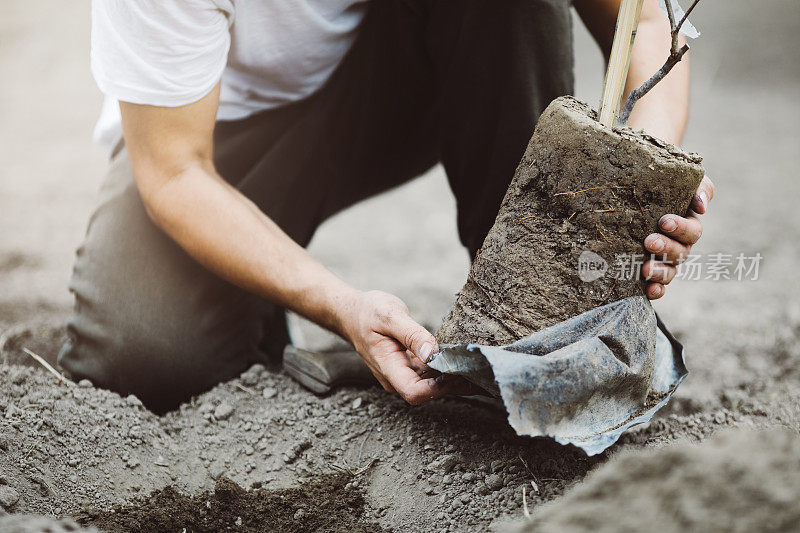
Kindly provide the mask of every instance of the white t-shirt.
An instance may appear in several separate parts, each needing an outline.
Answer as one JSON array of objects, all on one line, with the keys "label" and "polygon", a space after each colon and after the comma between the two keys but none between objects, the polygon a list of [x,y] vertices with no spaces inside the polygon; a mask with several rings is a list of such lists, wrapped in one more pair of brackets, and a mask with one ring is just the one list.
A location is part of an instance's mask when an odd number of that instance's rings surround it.
[{"label": "white t-shirt", "polygon": [[97,84],[106,97],[102,113],[95,130],[95,140],[109,146],[121,137],[118,101],[172,107],[189,104],[201,99],[222,79],[218,120],[233,120],[304,98],[324,84],[351,46],[366,9],[366,0],[92,0],[91,67]]}]

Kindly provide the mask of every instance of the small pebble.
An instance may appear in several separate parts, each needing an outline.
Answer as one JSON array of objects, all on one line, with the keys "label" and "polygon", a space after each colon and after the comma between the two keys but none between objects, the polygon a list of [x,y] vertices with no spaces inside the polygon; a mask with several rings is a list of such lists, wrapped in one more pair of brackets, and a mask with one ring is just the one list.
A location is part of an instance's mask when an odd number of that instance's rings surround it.
[{"label": "small pebble", "polygon": [[140,407],[143,405],[139,398],[134,395],[130,394],[124,399],[128,406],[135,407]]},{"label": "small pebble", "polygon": [[213,463],[209,469],[209,474],[212,479],[215,480],[219,479],[225,472],[225,466],[221,463]]},{"label": "small pebble", "polygon": [[5,510],[10,511],[16,504],[19,501],[20,497],[19,493],[16,490],[9,486],[3,485],[5,486],[0,486],[0,507],[4,508]]},{"label": "small pebble", "polygon": [[486,476],[485,480],[486,486],[490,489],[494,491],[501,489],[504,485],[503,479],[500,475],[496,474],[491,474]]},{"label": "small pebble", "polygon": [[231,416],[234,411],[233,406],[229,403],[224,401],[218,405],[214,411],[214,417],[219,420],[224,420]]},{"label": "small pebble", "polygon": [[278,393],[277,389],[276,389],[272,387],[267,387],[263,390],[262,394],[265,399],[270,399],[275,397]]}]

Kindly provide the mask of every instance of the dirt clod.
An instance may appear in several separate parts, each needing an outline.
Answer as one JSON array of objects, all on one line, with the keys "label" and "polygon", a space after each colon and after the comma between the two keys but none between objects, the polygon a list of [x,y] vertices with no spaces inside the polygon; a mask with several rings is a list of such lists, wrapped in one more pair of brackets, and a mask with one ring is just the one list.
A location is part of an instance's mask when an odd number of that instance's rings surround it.
[{"label": "dirt clod", "polygon": [[7,511],[11,511],[20,499],[20,495],[16,490],[11,487],[7,486],[0,486],[0,508],[1,508]]},{"label": "dirt clod", "polygon": [[487,487],[492,490],[496,491],[500,489],[504,486],[504,482],[502,476],[495,474],[491,474],[485,477],[485,482]]},{"label": "dirt clod", "polygon": [[[473,263],[467,281],[436,336],[442,343],[464,344],[505,345],[594,308],[628,297],[643,294],[643,279],[625,275],[624,268],[638,269],[617,262],[644,257],[644,237],[658,230],[657,222],[664,214],[684,214],[704,174],[700,157],[638,132],[612,130],[599,124],[589,107],[569,96],[554,100],[542,114],[493,225]],[[593,253],[611,269],[620,268],[619,276],[609,275],[587,282],[578,270],[579,259],[583,253]]]},{"label": "dirt clod", "polygon": [[223,402],[215,408],[214,413],[214,417],[218,420],[225,420],[229,418],[233,414],[234,410],[233,406],[227,402]]}]

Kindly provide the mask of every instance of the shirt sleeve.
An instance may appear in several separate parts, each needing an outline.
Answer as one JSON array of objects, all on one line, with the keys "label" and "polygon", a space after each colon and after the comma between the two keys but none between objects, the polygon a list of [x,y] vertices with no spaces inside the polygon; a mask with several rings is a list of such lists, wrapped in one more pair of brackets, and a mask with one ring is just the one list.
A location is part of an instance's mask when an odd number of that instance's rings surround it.
[{"label": "shirt sleeve", "polygon": [[220,2],[215,0],[93,0],[92,9],[91,66],[95,80],[103,93],[120,101],[157,106],[174,107],[193,103],[209,93],[219,80],[225,67],[230,46],[230,21],[233,15],[220,8]]}]

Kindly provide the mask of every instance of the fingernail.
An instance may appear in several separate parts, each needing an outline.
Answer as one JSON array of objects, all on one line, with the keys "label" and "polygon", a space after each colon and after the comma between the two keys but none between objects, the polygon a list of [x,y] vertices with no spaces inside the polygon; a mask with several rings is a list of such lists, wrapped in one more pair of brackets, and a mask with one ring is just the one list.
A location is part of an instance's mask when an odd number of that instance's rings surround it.
[{"label": "fingernail", "polygon": [[662,221],[661,226],[664,231],[672,232],[673,231],[677,229],[677,222],[672,218],[667,218]]},{"label": "fingernail", "polygon": [[651,243],[649,249],[653,252],[659,252],[665,249],[665,243],[664,239],[659,238],[655,238]]},{"label": "fingernail", "polygon": [[704,209],[707,209],[708,201],[707,194],[703,191],[698,194],[698,199],[699,197],[700,202]]},{"label": "fingernail", "polygon": [[424,363],[428,364],[433,348],[431,343],[426,342],[422,346],[419,352],[418,356],[420,360]]}]

